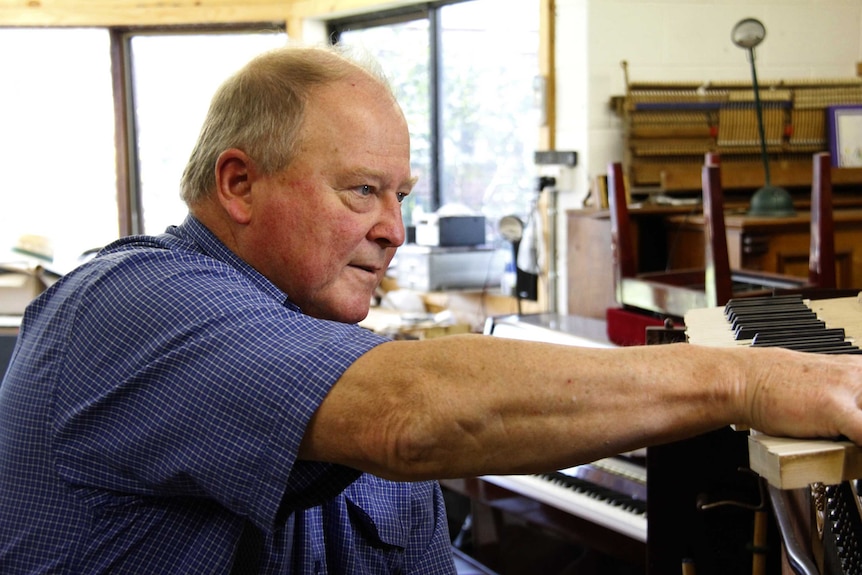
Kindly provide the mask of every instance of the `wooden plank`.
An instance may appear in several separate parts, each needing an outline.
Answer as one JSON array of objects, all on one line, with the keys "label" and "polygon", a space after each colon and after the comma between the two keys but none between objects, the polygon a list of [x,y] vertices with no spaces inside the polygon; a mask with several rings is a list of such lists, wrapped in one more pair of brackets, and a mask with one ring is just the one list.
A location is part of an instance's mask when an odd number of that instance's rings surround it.
[{"label": "wooden plank", "polygon": [[[688,191],[701,189],[701,163],[680,161],[680,157],[668,157],[665,162],[658,162],[652,157],[648,163],[638,159],[633,161],[630,170],[635,186],[650,185],[658,185],[665,191]],[[811,157],[806,154],[796,159],[782,159],[770,162],[771,183],[778,186],[797,187],[811,186],[812,166]],[[762,163],[756,161],[742,162],[733,161],[732,157],[722,158],[722,185],[726,190],[741,189],[749,189],[757,186],[756,182],[763,182],[765,178]],[[839,185],[856,184],[862,182],[862,168],[832,168],[833,184]]]},{"label": "wooden plank", "polygon": [[842,168],[832,167],[832,179],[833,185],[840,184],[857,184],[862,182],[862,168]]},{"label": "wooden plank", "polygon": [[284,21],[290,12],[283,2],[253,0],[249,2],[208,0],[178,0],[169,4],[153,0],[134,2],[127,0],[108,2],[94,0],[78,2],[44,0],[43,2],[21,3],[9,7],[8,2],[0,7],[0,26],[40,26],[63,27],[114,26],[151,26],[189,24]]},{"label": "wooden plank", "polygon": [[419,0],[176,0],[169,2],[158,0],[43,0],[34,2],[1,0],[0,5],[0,26],[42,26],[65,27],[94,26],[158,26],[192,24],[207,24],[253,22],[279,22],[299,18],[316,18],[341,16],[419,3]]},{"label": "wooden plank", "polygon": [[763,477],[772,485],[780,489],[794,489],[806,487],[813,483],[837,484],[843,481],[862,477],[862,449],[849,441],[811,440],[777,437],[752,432],[749,438],[749,458],[751,469]]},{"label": "wooden plank", "polygon": [[540,124],[537,150],[556,150],[556,120],[557,116],[556,95],[556,36],[555,15],[556,11],[555,0],[540,0],[539,37],[539,75],[544,81],[542,120]]},{"label": "wooden plank", "polygon": [[428,0],[286,0],[282,0],[282,5],[289,5],[291,13],[299,17],[317,18],[325,16],[330,17],[338,17],[359,14],[374,11],[385,10],[415,4],[423,4]]},{"label": "wooden plank", "polygon": [[[629,133],[630,139],[649,138],[647,139],[678,138],[695,138],[706,139],[710,144],[714,144],[710,127],[704,123],[703,125],[689,125],[685,124],[671,125],[633,125],[630,129]],[[632,145],[634,148],[637,144],[633,142]]]}]

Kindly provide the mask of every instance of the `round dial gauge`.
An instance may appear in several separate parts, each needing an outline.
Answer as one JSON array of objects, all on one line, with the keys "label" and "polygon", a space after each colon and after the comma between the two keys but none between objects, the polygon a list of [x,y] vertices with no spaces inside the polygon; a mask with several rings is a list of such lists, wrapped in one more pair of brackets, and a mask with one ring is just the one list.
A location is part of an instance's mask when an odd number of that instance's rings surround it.
[{"label": "round dial gauge", "polygon": [[501,218],[498,226],[501,236],[506,240],[510,242],[520,241],[523,235],[524,228],[524,224],[521,219],[513,215],[509,215]]}]

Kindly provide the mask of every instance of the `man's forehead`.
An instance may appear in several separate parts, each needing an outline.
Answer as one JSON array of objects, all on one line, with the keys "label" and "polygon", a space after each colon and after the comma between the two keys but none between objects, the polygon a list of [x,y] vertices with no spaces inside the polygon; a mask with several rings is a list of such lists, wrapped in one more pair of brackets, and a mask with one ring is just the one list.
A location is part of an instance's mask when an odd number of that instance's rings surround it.
[{"label": "man's forehead", "polygon": [[379,113],[385,109],[381,104],[379,89],[373,83],[367,82],[357,85],[347,79],[344,79],[316,87],[310,94],[304,110],[305,123],[310,129],[314,129],[321,125],[332,124],[340,126],[347,122],[353,123],[358,122],[369,115],[375,113]]}]

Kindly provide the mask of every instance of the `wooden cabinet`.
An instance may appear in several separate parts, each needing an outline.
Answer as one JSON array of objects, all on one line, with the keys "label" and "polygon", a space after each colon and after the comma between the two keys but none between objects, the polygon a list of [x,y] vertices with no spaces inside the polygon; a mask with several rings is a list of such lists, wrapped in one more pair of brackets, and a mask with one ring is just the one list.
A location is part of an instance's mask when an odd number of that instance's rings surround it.
[{"label": "wooden cabinet", "polygon": [[[732,268],[755,270],[807,277],[810,245],[810,213],[800,211],[795,217],[768,218],[729,214],[725,219],[730,264]],[[851,209],[834,211],[837,287],[842,288],[862,287],[862,209]],[[674,216],[669,219],[667,230],[669,237],[668,242],[677,247],[668,256],[672,268],[702,267],[704,263],[703,215],[689,217]]]},{"label": "wooden cabinet", "polygon": [[[567,309],[569,314],[587,317],[605,319],[607,307],[618,307],[615,297],[613,259],[611,247],[611,228],[609,211],[596,209],[580,209],[567,212]],[[668,250],[667,217],[688,213],[700,207],[660,206],[645,206],[630,209],[634,248],[638,255],[638,271],[658,271],[666,266]]]},{"label": "wooden cabinet", "polygon": [[607,308],[616,306],[614,286],[614,276],[609,213],[605,210],[575,210],[568,213],[567,230],[567,310],[569,314],[603,319]]},{"label": "wooden cabinet", "polygon": [[[610,219],[607,210],[572,210],[567,213],[568,242],[567,261],[568,313],[587,317],[604,318],[608,307],[618,307],[615,297],[613,259],[610,236]],[[728,212],[725,219],[730,267],[765,271],[807,277],[810,242],[810,213],[801,211],[796,216],[787,218],[753,218],[738,212]],[[700,207],[657,207],[630,209],[640,272],[665,269],[701,268],[704,264],[703,218]],[[839,288],[862,288],[862,208],[835,210],[834,215],[836,260],[836,275]]]}]

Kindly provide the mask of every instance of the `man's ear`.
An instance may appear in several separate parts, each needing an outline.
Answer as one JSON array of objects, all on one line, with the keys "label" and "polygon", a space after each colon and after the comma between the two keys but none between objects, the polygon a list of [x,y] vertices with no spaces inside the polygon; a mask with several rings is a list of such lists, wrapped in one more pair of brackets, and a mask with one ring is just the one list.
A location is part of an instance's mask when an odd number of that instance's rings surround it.
[{"label": "man's ear", "polygon": [[219,202],[231,219],[240,224],[246,224],[251,220],[252,197],[251,192],[254,169],[252,160],[242,151],[238,149],[232,148],[220,153],[216,163],[216,179],[217,197]]}]

